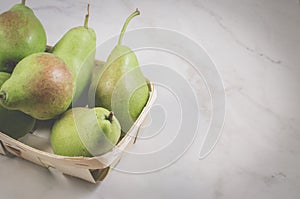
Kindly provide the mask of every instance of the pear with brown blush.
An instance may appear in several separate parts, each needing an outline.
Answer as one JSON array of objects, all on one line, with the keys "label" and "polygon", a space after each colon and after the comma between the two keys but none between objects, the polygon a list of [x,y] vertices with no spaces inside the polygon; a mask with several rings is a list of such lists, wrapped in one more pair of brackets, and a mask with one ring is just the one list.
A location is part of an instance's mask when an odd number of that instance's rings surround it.
[{"label": "pear with brown blush", "polygon": [[19,110],[39,120],[45,120],[53,118],[67,110],[72,100],[74,85],[74,78],[71,72],[65,62],[53,54],[47,53],[36,53],[25,58],[17,64],[11,76],[2,86],[0,90],[0,104],[5,108],[11,110]]}]

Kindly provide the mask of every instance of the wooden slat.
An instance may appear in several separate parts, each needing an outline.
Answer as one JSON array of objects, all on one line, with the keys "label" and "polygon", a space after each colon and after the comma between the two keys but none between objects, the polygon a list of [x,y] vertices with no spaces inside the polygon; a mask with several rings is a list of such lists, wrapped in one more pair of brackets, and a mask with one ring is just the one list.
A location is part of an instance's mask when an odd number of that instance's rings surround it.
[{"label": "wooden slat", "polygon": [[80,178],[85,180],[89,182],[95,183],[103,179],[106,175],[108,171],[110,166],[113,166],[118,163],[124,151],[128,149],[133,143],[141,125],[145,119],[148,113],[156,98],[156,93],[153,86],[151,86],[151,91],[149,99],[145,107],[137,120],[122,140],[109,152],[101,156],[93,157],[70,157],[60,156],[33,148],[0,132],[0,153],[7,156],[6,151],[14,155],[22,158],[32,162],[36,164],[47,168],[51,167],[56,169],[65,174]]},{"label": "wooden slat", "polygon": [[[0,154],[5,155],[6,155],[4,147],[1,140],[0,141]],[[1,132],[0,131],[0,133],[1,133]]]}]

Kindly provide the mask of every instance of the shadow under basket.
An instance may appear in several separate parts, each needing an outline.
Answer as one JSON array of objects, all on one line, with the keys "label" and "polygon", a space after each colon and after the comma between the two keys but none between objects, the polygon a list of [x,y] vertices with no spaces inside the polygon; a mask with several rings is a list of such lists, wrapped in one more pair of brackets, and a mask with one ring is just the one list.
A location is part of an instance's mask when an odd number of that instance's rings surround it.
[{"label": "shadow under basket", "polygon": [[154,102],[156,98],[156,93],[152,84],[149,82],[150,95],[147,103],[140,115],[136,121],[127,133],[112,150],[105,154],[100,156],[92,157],[73,157],[61,156],[38,149],[25,144],[6,135],[0,132],[0,154],[4,155],[13,156],[17,156],[32,162],[43,167],[48,168],[54,168],[64,174],[79,178],[87,181],[92,183],[96,183],[102,181],[106,176],[111,168],[115,166],[120,160],[124,151],[128,150],[135,142],[141,126],[145,121],[150,109]]}]

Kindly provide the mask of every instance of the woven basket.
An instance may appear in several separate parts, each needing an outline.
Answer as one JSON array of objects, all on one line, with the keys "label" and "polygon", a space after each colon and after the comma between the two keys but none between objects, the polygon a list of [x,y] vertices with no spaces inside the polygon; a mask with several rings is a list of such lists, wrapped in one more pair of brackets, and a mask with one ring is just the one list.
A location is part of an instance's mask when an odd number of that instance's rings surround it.
[{"label": "woven basket", "polygon": [[[46,168],[54,168],[61,172],[61,173],[82,179],[92,183],[96,183],[101,181],[105,178],[109,171],[111,167],[115,166],[119,161],[122,156],[123,152],[135,143],[140,127],[146,120],[147,115],[156,98],[156,93],[152,84],[150,82],[149,86],[150,90],[150,96],[148,101],[142,112],[139,117],[127,133],[112,150],[105,154],[100,156],[94,157],[69,157],[56,155],[50,152],[45,151],[32,147],[10,137],[0,132],[0,154],[5,155],[10,155],[17,156],[24,159]],[[50,148],[50,142],[46,142],[49,146],[44,146]],[[96,63],[97,65],[102,64],[100,63]]]}]

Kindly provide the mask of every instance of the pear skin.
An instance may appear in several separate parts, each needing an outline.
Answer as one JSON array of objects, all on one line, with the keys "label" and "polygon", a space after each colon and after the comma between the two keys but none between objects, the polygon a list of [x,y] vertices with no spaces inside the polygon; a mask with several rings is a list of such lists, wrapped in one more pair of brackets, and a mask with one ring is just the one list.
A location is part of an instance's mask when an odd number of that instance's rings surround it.
[{"label": "pear skin", "polygon": [[59,155],[68,156],[80,156],[89,157],[102,155],[112,149],[118,141],[120,137],[121,132],[120,125],[116,117],[109,111],[103,108],[92,108],[94,109],[77,107],[69,110],[62,115],[54,124],[51,131],[51,145],[55,154]]},{"label": "pear skin", "polygon": [[[17,139],[23,136],[29,132],[34,128],[36,120],[28,115],[25,114],[19,111],[8,110],[0,106],[0,132],[1,132],[15,139]],[[0,72],[0,86],[1,88],[2,84],[10,78],[10,73]]]},{"label": "pear skin", "polygon": [[9,10],[5,12],[0,15],[0,71],[8,72],[12,72],[15,66],[20,60],[29,55],[34,53],[41,52],[45,51],[46,47],[46,33],[41,23],[30,8],[25,6],[25,0],[22,4],[18,4],[14,6]]},{"label": "pear skin", "polygon": [[0,103],[4,108],[12,110],[19,110],[39,120],[47,120],[55,117],[67,110],[71,102],[74,88],[74,79],[72,74],[63,60],[52,54],[48,53],[38,53],[28,56],[18,63],[11,76],[2,86],[0,90]]},{"label": "pear skin", "polygon": [[10,78],[11,74],[4,72],[0,72],[0,89],[1,87],[5,81],[6,81]]},{"label": "pear skin", "polygon": [[28,133],[34,128],[36,121],[35,119],[28,115],[23,113],[23,112],[11,110],[8,110],[0,106],[0,132],[1,132],[15,139],[18,139],[22,137]]},{"label": "pear skin", "polygon": [[88,27],[89,9],[88,5],[88,13],[85,20],[84,26],[75,27],[68,31],[57,43],[52,50],[52,53],[56,55],[66,62],[69,68],[72,72],[76,80],[73,101],[76,102],[79,97],[90,81],[91,79],[92,72],[94,65],[96,45],[96,35],[93,29]]},{"label": "pear skin", "polygon": [[138,10],[128,17],[122,29],[119,39],[118,45],[113,49],[104,66],[97,76],[95,75],[92,81],[89,92],[89,102],[91,106],[94,105],[98,107],[103,107],[113,111],[120,122],[123,132],[128,132],[128,131],[136,120],[140,114],[147,102],[149,97],[149,91],[146,80],[139,66],[138,60],[134,52],[129,47],[122,45],[123,37],[129,22],[134,16],[139,15],[139,11]]}]

